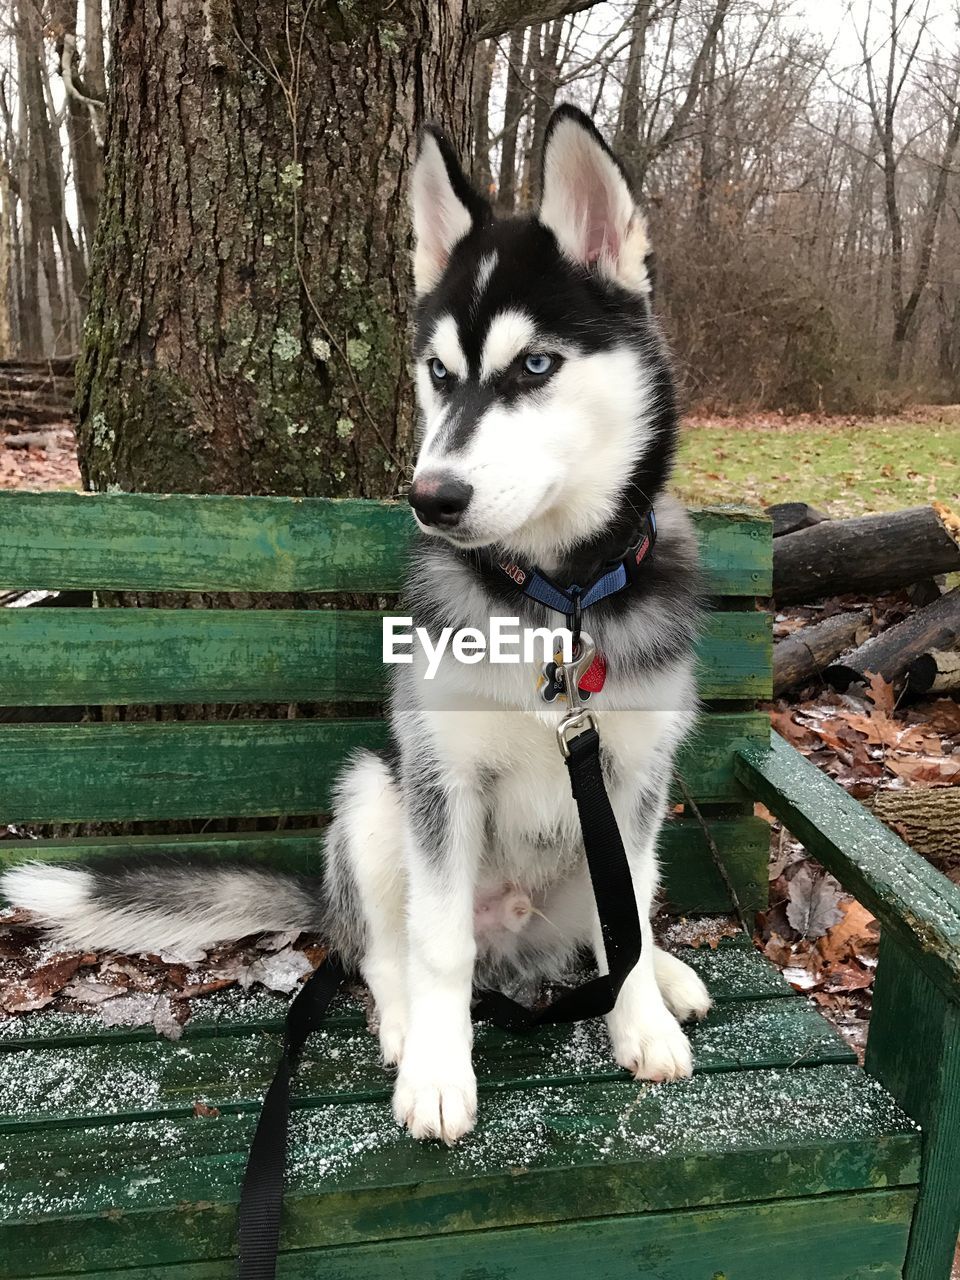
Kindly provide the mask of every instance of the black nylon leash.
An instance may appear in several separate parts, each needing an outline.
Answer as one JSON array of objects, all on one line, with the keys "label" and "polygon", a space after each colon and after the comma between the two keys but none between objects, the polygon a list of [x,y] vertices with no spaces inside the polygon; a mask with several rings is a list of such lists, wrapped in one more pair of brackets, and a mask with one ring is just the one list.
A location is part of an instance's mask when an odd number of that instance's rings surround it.
[{"label": "black nylon leash", "polygon": [[251,1147],[241,1189],[238,1213],[238,1280],[274,1280],[276,1273],[289,1121],[289,1105],[291,1081],[307,1038],[322,1025],[328,1010],[346,975],[337,957],[328,955],[298,993],[287,1012],[281,1057],[276,1073],[265,1097]]},{"label": "black nylon leash", "polygon": [[502,1029],[522,1032],[552,1024],[579,1021],[611,1012],[624,981],[641,957],[641,931],[632,880],[618,825],[604,784],[600,755],[600,737],[593,726],[570,740],[567,764],[573,794],[581,824],[586,859],[599,916],[608,972],[562,993],[546,1007],[535,1011],[496,991],[481,991],[472,1011],[476,1020],[489,1020]]},{"label": "black nylon leash", "polygon": [[[582,829],[585,853],[599,917],[608,972],[566,991],[543,1009],[533,1010],[496,991],[479,992],[472,1015],[508,1031],[527,1032],[544,1025],[578,1021],[610,1012],[624,981],[639,960],[642,943],[639,917],[629,867],[616,819],[603,781],[599,735],[592,725],[569,740],[566,762]],[[237,1280],[275,1280],[288,1138],[290,1084],[307,1037],[322,1024],[330,1005],[346,975],[337,957],[328,956],[299,992],[287,1012],[281,1061],[265,1098],[250,1151],[241,1190],[238,1218],[239,1258]]]}]

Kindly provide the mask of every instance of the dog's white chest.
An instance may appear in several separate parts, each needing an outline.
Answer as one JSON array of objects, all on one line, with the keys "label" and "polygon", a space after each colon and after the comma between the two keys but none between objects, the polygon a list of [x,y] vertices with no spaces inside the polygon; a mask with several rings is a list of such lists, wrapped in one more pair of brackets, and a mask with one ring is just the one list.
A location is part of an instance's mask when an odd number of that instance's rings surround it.
[{"label": "dog's white chest", "polygon": [[[541,884],[565,872],[580,855],[580,828],[567,770],[558,746],[555,725],[529,713],[489,707],[478,701],[455,710],[430,713],[429,719],[433,748],[454,776],[480,779],[488,815],[489,854],[505,877],[527,885]],[[600,717],[605,769],[612,798],[642,792],[660,751],[671,750],[677,717],[671,712],[644,711],[608,712]]]}]

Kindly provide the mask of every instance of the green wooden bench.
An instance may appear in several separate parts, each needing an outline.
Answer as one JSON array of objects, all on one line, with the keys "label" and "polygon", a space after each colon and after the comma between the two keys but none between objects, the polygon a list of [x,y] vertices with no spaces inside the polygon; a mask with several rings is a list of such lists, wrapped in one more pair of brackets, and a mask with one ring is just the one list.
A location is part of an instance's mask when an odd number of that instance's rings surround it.
[{"label": "green wooden bench", "polygon": [[[343,998],[325,1030],[311,1041],[297,1085],[280,1274],[288,1280],[497,1280],[580,1275],[603,1280],[829,1280],[867,1276],[946,1280],[960,1214],[960,893],[771,732],[755,701],[770,694],[770,622],[752,600],[771,591],[770,525],[750,512],[695,513],[715,609],[700,648],[703,721],[680,763],[684,792],[699,807],[745,910],[766,901],[767,825],[752,814],[758,797],[882,920],[881,954],[866,1068],[744,938],[687,954],[717,998],[713,1014],[692,1032],[698,1070],[689,1082],[641,1087],[611,1067],[601,1025],[553,1029],[528,1039],[479,1028],[477,1060],[483,1103],[478,1131],[455,1150],[412,1143],[389,1118],[389,1082],[357,1002]],[[259,498],[0,494],[0,586],[246,594],[247,609],[0,609],[0,706],[230,705],[220,722],[165,718],[0,725],[0,822],[44,824],[322,815],[338,763],[353,746],[382,740],[379,615],[325,608],[335,592],[395,593],[411,526],[406,510],[383,504]],[[277,997],[228,993],[201,1003],[177,1045],[142,1029],[108,1028],[84,1016],[42,1013],[0,1020],[0,1277],[114,1277],[121,1280],[218,1280],[231,1275],[238,1184],[261,1097],[275,1061],[284,1003]],[[315,869],[322,845],[316,826],[283,831],[0,842],[0,860],[94,858],[117,845],[149,854],[176,848]],[[667,898],[686,914],[730,910],[728,894],[699,823],[686,812],[669,824],[662,843]],[[349,718],[288,718],[288,703],[349,703]],[[299,610],[257,610],[256,592],[303,592]],[[273,719],[243,719],[236,704],[281,704]],[[216,1117],[196,1118],[195,1102],[217,1109]]]}]

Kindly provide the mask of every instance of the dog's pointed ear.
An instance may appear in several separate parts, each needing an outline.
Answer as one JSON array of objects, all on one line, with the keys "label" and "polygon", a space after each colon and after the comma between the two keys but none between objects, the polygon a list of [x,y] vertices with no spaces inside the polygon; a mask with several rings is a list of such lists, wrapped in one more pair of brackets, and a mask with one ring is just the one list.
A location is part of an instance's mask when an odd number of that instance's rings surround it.
[{"label": "dog's pointed ear", "polygon": [[425,295],[438,283],[455,245],[490,214],[489,206],[471,187],[450,144],[438,128],[428,126],[423,130],[411,182],[411,202],[415,240],[413,267],[416,296]]},{"label": "dog's pointed ear", "polygon": [[578,109],[566,103],[556,109],[549,122],[544,143],[539,221],[552,231],[565,255],[582,266],[596,266],[604,275],[632,291],[649,296],[651,287],[647,266],[650,250],[645,218],[637,206],[624,171],[589,118]]}]

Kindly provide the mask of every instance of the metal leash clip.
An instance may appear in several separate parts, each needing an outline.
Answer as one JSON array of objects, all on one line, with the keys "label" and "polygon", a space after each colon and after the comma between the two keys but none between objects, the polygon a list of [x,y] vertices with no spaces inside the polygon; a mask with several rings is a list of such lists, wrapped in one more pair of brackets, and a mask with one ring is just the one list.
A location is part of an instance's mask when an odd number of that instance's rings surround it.
[{"label": "metal leash clip", "polygon": [[596,646],[587,632],[581,630],[573,661],[559,667],[558,674],[562,676],[567,703],[568,711],[557,726],[557,736],[562,755],[568,759],[570,755],[570,738],[589,728],[596,729],[596,721],[590,710],[583,706],[580,699],[579,682],[593,664],[596,654]]}]

